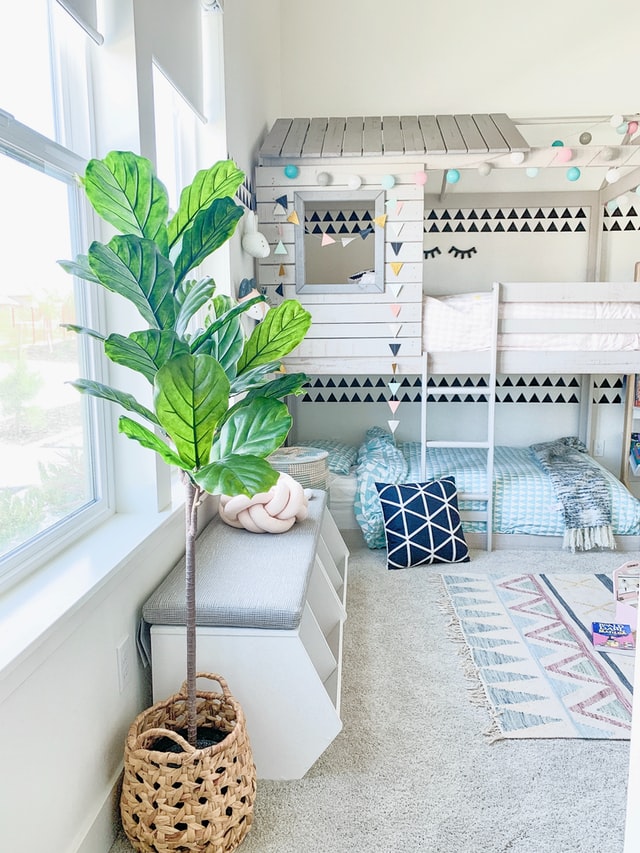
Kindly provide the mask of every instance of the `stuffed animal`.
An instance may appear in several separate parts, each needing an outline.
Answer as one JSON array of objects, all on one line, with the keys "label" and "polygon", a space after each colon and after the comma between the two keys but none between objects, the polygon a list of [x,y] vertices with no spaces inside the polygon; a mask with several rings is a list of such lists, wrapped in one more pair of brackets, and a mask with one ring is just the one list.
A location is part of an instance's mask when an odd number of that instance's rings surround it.
[{"label": "stuffed animal", "polygon": [[266,258],[270,253],[270,246],[265,236],[258,231],[257,218],[253,211],[247,210],[244,217],[244,233],[241,240],[241,244],[242,248],[246,253],[255,258]]}]

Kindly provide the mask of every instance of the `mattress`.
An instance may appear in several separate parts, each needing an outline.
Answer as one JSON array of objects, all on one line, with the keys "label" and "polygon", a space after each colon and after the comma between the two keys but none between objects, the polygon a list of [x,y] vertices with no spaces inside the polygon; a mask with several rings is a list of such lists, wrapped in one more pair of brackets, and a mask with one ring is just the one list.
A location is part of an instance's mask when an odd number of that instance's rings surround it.
[{"label": "mattress", "polygon": [[[489,292],[473,292],[436,298],[425,296],[423,304],[423,345],[426,351],[437,352],[486,350],[491,346],[493,294]],[[498,335],[498,349],[520,350],[577,351],[631,351],[640,349],[640,334],[624,333],[518,334]],[[583,320],[640,319],[640,303],[623,303],[594,302],[577,303],[543,302],[537,303],[509,302],[500,304],[500,317],[508,319],[552,319]]]},{"label": "mattress", "polygon": [[[551,481],[537,462],[530,447],[495,447],[493,499],[493,529],[495,533],[562,536],[565,529],[561,505],[557,499]],[[374,452],[373,462],[363,460],[358,464],[355,503],[355,515],[369,548],[382,548],[386,545],[382,513],[374,482],[414,482],[422,480],[420,462],[420,442],[407,442],[388,447],[385,455],[391,462],[387,468],[386,460]],[[427,455],[426,480],[452,474],[459,492],[481,492],[485,489],[486,451],[479,448],[430,448]],[[593,460],[610,484],[612,501],[612,523],[615,535],[640,535],[640,502],[607,470]],[[484,531],[485,525],[481,522],[462,522],[466,531]],[[483,503],[460,501],[460,509],[483,509]],[[407,466],[401,471],[400,456]]]}]

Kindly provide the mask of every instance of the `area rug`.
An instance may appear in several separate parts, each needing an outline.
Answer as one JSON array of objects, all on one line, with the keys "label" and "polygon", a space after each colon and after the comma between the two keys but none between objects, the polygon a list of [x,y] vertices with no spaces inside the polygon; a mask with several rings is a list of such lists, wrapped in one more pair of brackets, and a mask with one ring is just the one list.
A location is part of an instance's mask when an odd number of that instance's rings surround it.
[{"label": "area rug", "polygon": [[445,606],[452,614],[452,637],[457,638],[472,681],[471,696],[488,705],[492,722],[487,734],[492,741],[507,738],[542,738],[629,739],[631,730],[634,653],[618,651],[604,653],[594,650],[591,635],[591,622],[615,621],[611,576],[607,575],[537,574],[514,574],[507,576],[459,574],[441,576],[446,590]]}]

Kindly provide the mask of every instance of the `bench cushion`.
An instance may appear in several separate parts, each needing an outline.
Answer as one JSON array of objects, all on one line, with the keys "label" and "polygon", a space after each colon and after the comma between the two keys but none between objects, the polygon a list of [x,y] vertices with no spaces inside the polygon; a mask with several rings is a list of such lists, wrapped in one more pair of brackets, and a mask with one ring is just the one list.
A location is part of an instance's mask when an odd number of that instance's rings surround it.
[{"label": "bench cushion", "polygon": [[[258,534],[227,526],[217,517],[208,524],[196,541],[196,624],[200,626],[247,627],[292,630],[299,626],[306,598],[309,579],[314,563],[321,522],[326,500],[326,492],[311,489],[308,518],[295,524],[289,531],[279,534]],[[143,606],[143,619],[147,624],[186,625],[185,586],[185,562],[183,558],[172,570]]]}]

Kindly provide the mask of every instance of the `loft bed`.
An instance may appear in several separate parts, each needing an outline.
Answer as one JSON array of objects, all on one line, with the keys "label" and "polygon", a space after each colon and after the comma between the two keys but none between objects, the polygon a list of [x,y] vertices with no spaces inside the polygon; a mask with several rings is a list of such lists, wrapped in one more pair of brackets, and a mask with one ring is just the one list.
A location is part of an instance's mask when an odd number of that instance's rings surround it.
[{"label": "loft bed", "polygon": [[[495,283],[491,291],[424,299],[422,352],[418,358],[398,360],[399,376],[420,373],[422,390],[419,441],[395,442],[392,433],[377,429],[367,434],[358,450],[356,464],[349,475],[335,476],[331,490],[343,496],[333,502],[336,514],[349,513],[349,501],[353,500],[353,511],[369,547],[384,547],[384,524],[374,482],[414,482],[453,474],[458,490],[463,525],[468,543],[478,547],[561,547],[565,520],[551,475],[542,468],[543,447],[495,447],[496,377],[500,374],[569,374],[581,376],[579,432],[571,454],[585,469],[588,482],[595,477],[606,483],[610,496],[615,546],[625,551],[640,548],[640,502],[608,471],[585,451],[589,447],[594,374],[625,375],[640,372],[640,285],[631,283]],[[438,396],[439,390],[432,380],[435,375],[485,375],[484,393],[488,396],[486,435],[479,441],[432,440],[429,435],[428,397]],[[287,361],[288,369],[302,369],[313,375],[361,372],[363,358],[328,358],[300,357]],[[368,373],[390,373],[390,357],[366,360]]]}]

